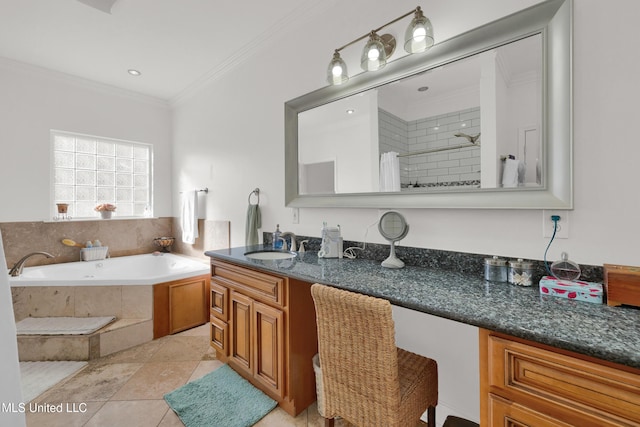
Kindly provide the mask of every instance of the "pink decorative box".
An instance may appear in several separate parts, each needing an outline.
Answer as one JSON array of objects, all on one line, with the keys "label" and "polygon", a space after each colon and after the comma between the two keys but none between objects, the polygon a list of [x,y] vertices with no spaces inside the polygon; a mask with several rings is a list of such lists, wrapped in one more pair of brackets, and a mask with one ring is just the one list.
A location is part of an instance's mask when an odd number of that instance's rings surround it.
[{"label": "pink decorative box", "polygon": [[594,303],[603,303],[603,288],[602,284],[583,281],[575,281],[575,282],[560,280],[554,277],[548,276],[544,276],[540,281],[539,286],[541,294],[546,295],[550,295],[568,299],[584,301]]}]

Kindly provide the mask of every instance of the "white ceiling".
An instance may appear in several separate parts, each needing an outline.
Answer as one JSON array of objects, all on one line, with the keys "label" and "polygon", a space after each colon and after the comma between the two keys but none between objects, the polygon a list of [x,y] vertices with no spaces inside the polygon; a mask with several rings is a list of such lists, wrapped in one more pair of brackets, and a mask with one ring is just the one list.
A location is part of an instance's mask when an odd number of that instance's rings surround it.
[{"label": "white ceiling", "polygon": [[[116,0],[110,14],[91,7],[77,0],[0,0],[0,57],[65,73],[170,101],[174,100],[199,83],[224,70],[250,53],[271,37],[284,29],[299,15],[308,13],[313,0],[286,0],[252,1],[249,5],[228,0]],[[132,68],[142,71],[140,77],[133,77],[126,71]],[[97,2],[113,3],[115,0],[86,0],[86,3]]]}]

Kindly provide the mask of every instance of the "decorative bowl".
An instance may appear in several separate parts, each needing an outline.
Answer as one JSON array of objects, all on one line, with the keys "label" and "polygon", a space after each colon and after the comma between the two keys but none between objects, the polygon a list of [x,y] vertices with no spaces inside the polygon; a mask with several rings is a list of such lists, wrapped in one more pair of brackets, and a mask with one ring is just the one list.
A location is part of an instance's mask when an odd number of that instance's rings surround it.
[{"label": "decorative bowl", "polygon": [[169,252],[169,248],[173,245],[175,241],[175,237],[159,237],[154,239],[154,244],[159,247],[162,248],[162,252]]}]

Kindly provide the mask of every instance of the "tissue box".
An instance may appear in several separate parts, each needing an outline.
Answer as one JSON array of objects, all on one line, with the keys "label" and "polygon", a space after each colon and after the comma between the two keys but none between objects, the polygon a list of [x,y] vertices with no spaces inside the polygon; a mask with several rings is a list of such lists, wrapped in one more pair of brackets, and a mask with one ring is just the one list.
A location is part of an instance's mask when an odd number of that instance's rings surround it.
[{"label": "tissue box", "polygon": [[108,247],[104,246],[99,247],[85,248],[80,249],[81,261],[85,261],[104,260],[108,253]]},{"label": "tissue box", "polygon": [[550,295],[569,299],[589,302],[594,303],[603,303],[603,288],[602,284],[583,281],[575,281],[575,282],[560,280],[554,277],[548,276],[544,276],[540,281],[539,286],[541,294],[546,295]]},{"label": "tissue box", "polygon": [[605,285],[607,293],[607,305],[614,306],[618,306],[624,304],[640,307],[640,267],[636,267],[608,264],[604,264],[604,273]]}]

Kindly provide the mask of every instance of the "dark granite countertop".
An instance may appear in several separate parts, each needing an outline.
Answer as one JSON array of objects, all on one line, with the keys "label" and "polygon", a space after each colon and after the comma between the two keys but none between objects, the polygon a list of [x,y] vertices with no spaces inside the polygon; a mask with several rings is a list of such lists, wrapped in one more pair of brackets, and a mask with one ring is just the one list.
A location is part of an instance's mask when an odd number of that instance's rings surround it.
[{"label": "dark granite countertop", "polygon": [[636,368],[640,368],[640,308],[616,307],[541,295],[537,286],[520,287],[504,283],[485,282],[482,270],[475,274],[463,273],[447,270],[409,266],[399,269],[382,268],[379,262],[363,259],[319,259],[316,252],[299,253],[295,258],[282,260],[255,260],[243,256],[249,250],[260,250],[261,246],[225,249],[205,252],[210,257],[310,282],[316,282],[386,299],[399,306],[479,327]]}]

